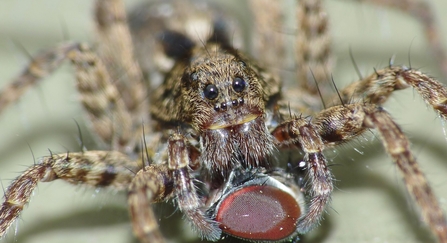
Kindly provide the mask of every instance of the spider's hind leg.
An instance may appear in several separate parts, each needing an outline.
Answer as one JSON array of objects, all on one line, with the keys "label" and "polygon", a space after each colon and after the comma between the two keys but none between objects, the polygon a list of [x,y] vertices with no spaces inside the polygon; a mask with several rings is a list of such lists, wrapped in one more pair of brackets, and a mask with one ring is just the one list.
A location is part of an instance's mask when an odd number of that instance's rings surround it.
[{"label": "spider's hind leg", "polygon": [[109,149],[130,153],[135,151],[141,132],[141,121],[149,119],[144,83],[138,63],[133,58],[133,50],[123,5],[119,0],[111,1],[97,1],[96,8],[96,18],[100,42],[97,49],[93,49],[85,44],[71,43],[62,44],[48,50],[44,51],[33,57],[31,61],[22,73],[17,76],[11,83],[0,90],[0,113],[11,104],[16,102],[28,89],[34,86],[60,66],[66,60],[70,60],[76,68],[77,86],[80,95],[81,101],[89,116],[91,126],[99,141]]},{"label": "spider's hind leg", "polygon": [[27,90],[35,85],[55,70],[66,60],[70,60],[76,69],[77,87],[80,94],[80,99],[89,116],[92,128],[97,135],[100,141],[107,145],[120,151],[132,151],[138,140],[141,133],[139,132],[141,120],[140,116],[137,124],[125,104],[121,94],[102,61],[88,45],[75,43],[66,43],[45,51],[34,57],[32,61],[19,76],[16,77],[11,83],[0,90],[0,113],[8,106],[18,100]]}]

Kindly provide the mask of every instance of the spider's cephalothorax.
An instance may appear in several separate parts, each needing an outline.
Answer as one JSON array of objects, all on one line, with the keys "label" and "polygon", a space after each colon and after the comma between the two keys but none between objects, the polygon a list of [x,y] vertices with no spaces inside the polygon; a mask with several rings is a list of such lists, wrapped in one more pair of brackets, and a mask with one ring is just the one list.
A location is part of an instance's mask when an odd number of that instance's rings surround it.
[{"label": "spider's cephalothorax", "polygon": [[[240,44],[241,28],[231,15],[203,0],[179,1],[161,1],[140,7],[127,17],[121,0],[96,0],[95,17],[99,43],[94,50],[87,44],[67,43],[38,54],[21,75],[0,91],[0,112],[16,100],[29,88],[68,59],[75,68],[81,102],[88,115],[92,131],[106,149],[54,154],[42,158],[8,185],[0,211],[0,238],[19,216],[38,183],[60,179],[76,185],[80,184],[126,191],[134,233],[142,243],[165,243],[151,204],[172,200],[203,240],[219,241],[229,235],[243,241],[262,242],[298,241],[298,234],[304,234],[318,225],[331,198],[334,180],[323,151],[356,138],[370,129],[375,130],[385,149],[403,176],[407,189],[420,209],[423,220],[441,243],[447,243],[447,222],[443,211],[411,152],[408,139],[391,117],[381,106],[395,90],[411,87],[446,121],[447,89],[436,80],[415,69],[393,65],[380,69],[341,90],[337,96],[331,91],[329,77],[333,66],[327,16],[319,0],[301,0],[292,5],[298,18],[292,32],[286,28],[282,6],[272,0],[250,0],[252,37],[246,49]],[[407,7],[421,16],[427,13],[426,8],[408,0],[371,1],[397,7]],[[437,34],[430,18],[419,18],[425,20],[428,36],[441,62],[446,63],[442,49],[436,46]],[[287,157],[286,167],[279,161]],[[288,40],[283,33],[293,33]],[[288,69],[294,72],[279,72]],[[140,143],[142,133],[145,139]]]},{"label": "spider's cephalothorax", "polygon": [[[198,133],[201,153],[199,160],[207,169],[213,180],[223,181],[232,169],[240,166],[244,168],[263,167],[270,167],[270,161],[274,146],[272,136],[267,129],[266,118],[266,105],[279,89],[270,87],[278,84],[272,80],[266,80],[260,75],[259,68],[232,48],[220,43],[214,38],[212,42],[187,50],[188,55],[182,55],[175,65],[163,84],[156,92],[153,103],[161,104],[152,108],[153,116],[165,122],[178,122],[188,124]],[[173,45],[181,45],[182,43],[168,41]]]}]

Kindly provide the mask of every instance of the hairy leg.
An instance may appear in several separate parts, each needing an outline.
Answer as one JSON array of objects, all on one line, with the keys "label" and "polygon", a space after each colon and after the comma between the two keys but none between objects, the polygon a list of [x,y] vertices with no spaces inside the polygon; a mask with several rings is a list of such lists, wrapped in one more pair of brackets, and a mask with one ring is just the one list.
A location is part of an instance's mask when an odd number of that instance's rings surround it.
[{"label": "hairy leg", "polygon": [[94,187],[111,187],[118,190],[126,190],[133,177],[138,170],[138,164],[129,160],[127,156],[118,152],[108,151],[89,151],[81,153],[74,153],[56,154],[41,158],[37,163],[29,168],[13,181],[8,187],[4,195],[4,201],[0,209],[0,236],[4,236],[5,232],[17,218],[30,200],[32,193],[39,182],[49,182],[57,179],[61,179],[73,184],[78,185],[84,184]]}]

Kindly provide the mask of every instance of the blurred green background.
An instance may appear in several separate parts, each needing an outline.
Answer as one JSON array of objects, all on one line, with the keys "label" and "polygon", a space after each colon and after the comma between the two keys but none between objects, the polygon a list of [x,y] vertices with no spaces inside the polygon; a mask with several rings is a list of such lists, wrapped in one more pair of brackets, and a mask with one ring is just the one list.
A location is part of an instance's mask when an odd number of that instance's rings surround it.
[{"label": "blurred green background", "polygon": [[[369,242],[373,243],[422,242],[435,242],[418,219],[417,209],[412,205],[410,197],[405,191],[399,173],[384,152],[379,142],[370,132],[363,138],[345,145],[335,151],[330,151],[326,154],[336,166],[331,167],[337,180],[332,203],[320,227],[304,237],[303,242]],[[80,123],[88,148],[93,150],[94,144],[88,137],[88,131],[85,127],[81,107],[76,101],[73,75],[69,65],[65,65],[53,75],[28,93],[19,103],[8,108],[0,117],[0,178],[4,189],[10,184],[11,180],[33,163],[33,157],[48,155],[48,148],[55,152],[79,151],[78,132],[74,120]],[[2,242],[37,243],[63,242],[67,243],[134,242],[128,218],[125,195],[108,191],[97,191],[83,187],[76,188],[60,181],[40,184],[30,204]],[[374,67],[379,68],[385,66],[392,55],[396,55],[395,63],[408,64],[408,55],[410,51],[412,66],[420,68],[435,77],[441,77],[439,70],[429,51],[418,22],[407,15],[354,1],[325,1],[330,16],[337,65],[333,76],[340,88],[358,78],[349,56],[348,48],[352,48],[357,64],[364,76],[371,73]],[[66,38],[78,41],[89,41],[93,39],[92,0],[63,1],[53,0],[29,1],[1,0],[0,5],[0,89],[21,71],[29,58],[16,43],[20,43],[31,55],[42,49],[52,47]],[[411,139],[413,150],[444,208],[447,209],[447,157],[446,126],[421,100],[416,93],[410,89],[396,93],[385,106]],[[447,1],[437,0],[431,2],[439,20],[444,40],[447,40]],[[127,1],[128,9],[135,5],[137,1]],[[167,213],[162,219],[169,222],[171,213]]]}]

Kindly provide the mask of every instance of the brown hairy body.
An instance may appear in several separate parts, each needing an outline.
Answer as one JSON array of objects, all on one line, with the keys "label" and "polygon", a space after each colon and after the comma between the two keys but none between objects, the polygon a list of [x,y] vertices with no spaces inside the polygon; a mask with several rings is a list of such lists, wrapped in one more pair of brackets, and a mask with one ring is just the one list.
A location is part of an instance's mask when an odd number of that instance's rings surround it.
[{"label": "brown hairy body", "polygon": [[[315,178],[325,177],[324,181],[312,181],[310,191],[317,192],[320,203],[314,206],[313,214],[308,214],[309,220],[307,227],[315,226],[332,189],[330,185],[331,175],[325,168],[325,160],[321,154],[322,150],[346,141],[378,124],[387,131],[392,130],[398,138],[402,134],[385,113],[373,106],[356,104],[355,97],[365,94],[354,94],[359,88],[348,88],[340,92],[346,96],[342,102],[333,97],[335,106],[315,115],[313,121],[300,117],[301,111],[309,108],[289,97],[278,100],[279,84],[276,79],[261,73],[263,72],[252,59],[241,59],[247,64],[254,74],[248,75],[249,87],[259,85],[258,89],[246,91],[242,106],[238,96],[223,90],[231,88],[224,76],[216,74],[193,77],[194,71],[186,72],[191,80],[196,79],[203,82],[190,87],[192,91],[187,91],[188,87],[175,87],[184,76],[185,68],[195,69],[193,63],[175,65],[169,73],[173,78],[166,81],[164,86],[154,91],[154,95],[150,99],[151,119],[146,129],[146,134],[162,132],[161,140],[147,138],[149,144],[165,144],[168,137],[173,141],[171,146],[177,147],[175,140],[189,147],[188,153],[192,161],[199,161],[204,164],[187,166],[207,168],[204,177],[198,177],[206,183],[212,182],[209,188],[219,188],[232,170],[239,163],[246,167],[259,167],[272,168],[270,157],[274,151],[273,146],[282,151],[283,147],[295,146],[304,150],[308,164],[319,174]],[[123,93],[111,90],[104,95],[114,106],[96,107],[102,102],[89,100],[88,93],[93,88],[77,85],[83,94],[83,102],[91,117],[99,122],[104,117],[104,122],[93,123],[93,128],[104,142],[119,151],[129,152],[128,147],[139,146],[138,138],[141,134],[141,117],[137,113],[148,108],[134,104],[145,95],[133,95],[128,98],[117,95]],[[383,73],[398,76],[410,76],[405,81],[409,85],[420,86],[421,73],[397,67],[377,71],[377,75],[370,80],[376,80]],[[102,70],[95,60],[90,54],[89,49],[75,47],[73,49],[82,51],[73,57],[67,56],[74,61],[79,57],[80,63],[95,64],[95,70],[99,70],[101,77],[106,73],[113,77],[122,76],[122,70],[115,74],[110,70]],[[201,92],[209,82],[217,82],[220,78],[226,81],[216,85],[221,95],[212,102],[207,101],[201,97],[194,98],[194,92]],[[382,135],[388,152],[394,157],[394,151],[401,150],[410,151],[406,140],[392,138]],[[431,84],[430,89],[435,93],[420,92],[434,106],[439,107],[442,115],[441,102],[431,97],[444,97],[443,93],[429,77],[426,82]],[[97,186],[110,185],[113,180],[100,178],[109,178],[100,172],[105,169],[97,169],[100,177],[97,181],[92,179],[86,180],[78,173],[70,173],[77,183],[85,181]],[[373,96],[367,96],[366,100],[371,99],[374,104],[379,105],[396,88],[403,87],[391,77],[389,83],[390,89],[383,93],[379,103]],[[219,59],[220,51],[209,48],[210,53],[198,55],[198,64],[204,63],[201,56],[211,56],[213,61]],[[239,125],[249,125],[253,135],[247,139],[242,139],[242,133],[238,133]],[[310,111],[315,106],[322,106],[319,98],[309,89],[312,99],[302,99],[310,104]],[[407,180],[411,191],[414,186],[419,187],[424,184],[425,180],[420,181],[410,174]],[[234,56],[223,56],[219,67],[241,72],[237,67],[233,69],[225,60]],[[161,171],[157,168],[149,169],[149,174],[153,173],[171,178],[170,173]],[[406,154],[403,159],[396,154],[395,160],[399,166],[401,160],[413,163],[413,158]],[[131,72],[133,68],[122,68],[129,71],[129,80],[136,80],[139,74]],[[159,90],[169,93],[167,101],[158,98]],[[127,169],[142,166],[131,161],[123,167]],[[172,131],[187,135],[186,140],[181,136],[172,135]],[[76,158],[75,154],[71,155],[64,153],[57,156],[63,159],[65,154],[71,158]],[[148,176],[142,174],[140,178],[134,180],[134,184]],[[185,150],[167,149],[181,154]],[[149,156],[158,149],[149,148]],[[240,155],[233,154],[235,149],[241,150]],[[186,180],[184,184],[190,184],[185,178],[178,178],[178,181]],[[138,94],[140,89],[136,88],[131,94]],[[129,176],[122,180],[125,185],[130,178]],[[289,115],[288,106],[292,107],[292,116]],[[228,95],[227,99],[221,100],[223,94]],[[105,109],[109,118],[102,116]],[[190,195],[193,189],[189,188],[186,193]],[[223,104],[227,105],[227,111],[223,111]],[[225,132],[223,137],[217,130]],[[117,90],[121,91],[126,88],[118,87]],[[312,111],[304,115],[314,115]],[[122,65],[126,67],[125,58]],[[235,99],[238,105],[232,104]],[[114,158],[110,164],[116,163]],[[436,201],[431,197],[428,201]],[[261,78],[253,81],[256,76]],[[299,95],[302,90],[294,93]],[[190,141],[194,146],[187,145]],[[364,81],[369,84],[374,81]],[[146,208],[135,203],[140,208]],[[371,94],[378,94],[374,90]],[[92,99],[98,97],[96,93]],[[171,170],[177,165],[172,165]],[[135,97],[137,101],[131,101]],[[417,177],[420,171],[416,171]]]}]

